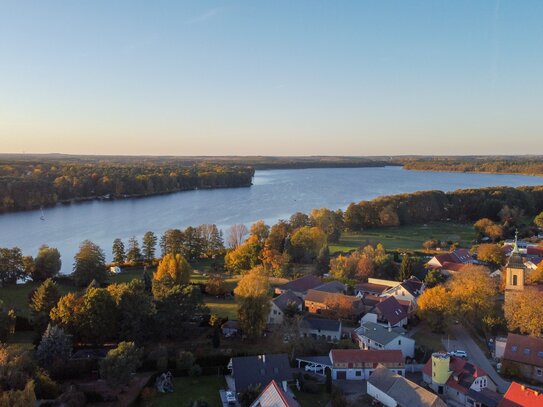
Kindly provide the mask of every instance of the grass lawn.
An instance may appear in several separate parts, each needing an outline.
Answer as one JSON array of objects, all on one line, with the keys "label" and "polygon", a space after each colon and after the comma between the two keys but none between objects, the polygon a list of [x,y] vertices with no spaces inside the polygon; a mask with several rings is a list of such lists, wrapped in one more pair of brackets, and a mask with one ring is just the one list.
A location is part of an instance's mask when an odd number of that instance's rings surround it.
[{"label": "grass lawn", "polygon": [[219,390],[226,387],[226,383],[223,376],[203,376],[199,377],[183,377],[175,378],[173,382],[174,392],[166,394],[157,394],[150,404],[140,403],[141,406],[150,405],[160,407],[183,407],[187,406],[191,400],[203,400],[207,402],[209,407],[222,407],[219,394]]},{"label": "grass lawn", "polygon": [[460,241],[462,246],[470,246],[475,238],[475,233],[471,224],[462,224],[439,222],[426,225],[413,225],[397,227],[373,229],[369,229],[360,233],[344,233],[337,244],[330,245],[330,252],[347,251],[361,247],[370,244],[382,243],[386,249],[421,249],[423,242],[433,239],[438,239],[442,241]]},{"label": "grass lawn", "polygon": [[321,391],[315,394],[298,391],[295,387],[291,387],[295,396],[301,407],[322,407],[326,406],[330,399],[330,394],[325,392],[325,387],[326,386],[322,385]]},{"label": "grass lawn", "polygon": [[229,299],[219,299],[205,295],[204,300],[205,304],[210,308],[211,313],[215,313],[222,317],[227,317],[230,319],[237,319],[237,304],[233,298]]}]

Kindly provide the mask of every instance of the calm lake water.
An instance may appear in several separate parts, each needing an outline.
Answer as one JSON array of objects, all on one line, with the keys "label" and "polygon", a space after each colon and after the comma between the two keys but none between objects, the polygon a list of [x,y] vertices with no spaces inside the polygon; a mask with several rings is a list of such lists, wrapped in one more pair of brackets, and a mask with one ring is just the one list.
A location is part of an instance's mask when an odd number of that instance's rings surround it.
[{"label": "calm lake water", "polygon": [[40,220],[40,210],[0,215],[0,247],[20,247],[25,255],[35,256],[40,245],[45,243],[60,250],[63,263],[62,272],[71,273],[73,258],[81,241],[89,239],[101,246],[110,259],[111,255],[111,245],[115,238],[127,239],[132,236],[141,238],[146,231],[153,230],[158,236],[168,228],[182,228],[207,223],[216,223],[222,230],[235,223],[248,224],[263,218],[269,225],[282,218],[287,220],[295,211],[308,212],[313,208],[345,209],[349,203],[374,198],[378,196],[432,189],[447,191],[463,188],[497,186],[541,185],[543,181],[541,177],[509,175],[423,172],[408,171],[398,167],[379,168],[352,168],[256,171],[252,187],[193,191],[143,198],[112,201],[92,201],[69,205],[62,205],[44,210],[45,220]]}]

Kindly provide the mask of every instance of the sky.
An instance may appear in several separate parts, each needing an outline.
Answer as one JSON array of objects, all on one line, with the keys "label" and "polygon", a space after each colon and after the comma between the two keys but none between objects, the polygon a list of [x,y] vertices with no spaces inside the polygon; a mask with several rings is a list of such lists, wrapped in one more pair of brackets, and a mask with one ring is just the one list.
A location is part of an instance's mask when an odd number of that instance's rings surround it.
[{"label": "sky", "polygon": [[0,0],[0,152],[33,153],[186,155],[386,155],[409,154],[543,154],[543,2],[539,0],[359,1],[280,0],[266,1],[138,1],[53,1]]}]

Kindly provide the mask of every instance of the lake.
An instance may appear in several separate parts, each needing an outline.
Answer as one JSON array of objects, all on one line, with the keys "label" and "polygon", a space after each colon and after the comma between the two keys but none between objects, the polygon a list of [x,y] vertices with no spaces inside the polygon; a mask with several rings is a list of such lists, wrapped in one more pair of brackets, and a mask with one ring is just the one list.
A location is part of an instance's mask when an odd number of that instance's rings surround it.
[{"label": "lake", "polygon": [[256,171],[252,187],[192,191],[142,198],[108,201],[92,201],[44,209],[45,220],[40,220],[41,211],[20,212],[0,215],[0,247],[20,247],[25,255],[35,256],[40,245],[45,243],[60,250],[63,262],[62,272],[71,273],[73,258],[81,241],[89,239],[101,246],[110,260],[112,243],[115,238],[121,238],[126,241],[130,236],[141,238],[146,231],[151,230],[160,236],[167,228],[181,228],[207,223],[216,223],[222,230],[235,223],[243,223],[248,225],[257,220],[262,219],[271,224],[282,218],[287,220],[295,211],[308,212],[313,208],[345,209],[349,203],[374,198],[378,196],[434,189],[448,191],[464,188],[475,188],[491,186],[543,185],[542,177],[494,174],[426,172],[407,171],[400,167],[384,167],[380,168],[338,168]]}]

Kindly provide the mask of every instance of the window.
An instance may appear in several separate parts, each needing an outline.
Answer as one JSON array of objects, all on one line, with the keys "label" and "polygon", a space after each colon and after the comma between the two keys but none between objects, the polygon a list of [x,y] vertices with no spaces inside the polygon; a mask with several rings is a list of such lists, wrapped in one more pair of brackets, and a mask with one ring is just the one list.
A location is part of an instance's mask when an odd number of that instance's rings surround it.
[{"label": "window", "polygon": [[525,348],[524,350],[524,354],[527,355],[529,355],[531,351],[530,348]]},{"label": "window", "polygon": [[543,358],[543,351],[540,351],[537,353],[538,357]]},{"label": "window", "polygon": [[516,352],[518,348],[516,345],[513,345],[511,348],[512,352]]},{"label": "window", "polygon": [[362,372],[358,370],[356,371],[355,372],[355,376],[360,377],[362,374]]},{"label": "window", "polygon": [[537,368],[536,371],[537,376],[543,376],[543,369],[539,368]]},{"label": "window", "polygon": [[401,345],[401,340],[402,339],[398,340],[398,345]]},{"label": "window", "polygon": [[518,277],[517,275],[513,275],[513,281],[512,285],[515,286],[517,285],[518,281]]}]

